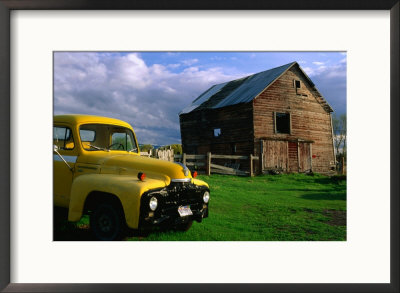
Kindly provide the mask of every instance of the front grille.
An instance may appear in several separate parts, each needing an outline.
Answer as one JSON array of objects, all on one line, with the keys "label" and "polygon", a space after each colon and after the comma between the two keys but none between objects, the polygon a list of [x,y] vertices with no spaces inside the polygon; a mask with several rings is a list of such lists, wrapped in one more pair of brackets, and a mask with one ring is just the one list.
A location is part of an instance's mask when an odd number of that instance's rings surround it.
[{"label": "front grille", "polygon": [[202,194],[205,190],[199,188],[195,185],[190,183],[174,183],[169,186],[169,188],[166,193],[164,193],[162,197],[164,204],[169,205],[185,205],[189,204],[193,202],[197,202],[202,198]]},{"label": "front grille", "polygon": [[203,207],[203,201],[202,197],[205,191],[209,191],[207,187],[195,185],[189,182],[174,182],[165,188],[149,191],[142,195],[141,202],[141,218],[149,214],[149,201],[154,195],[158,201],[158,206],[154,214],[154,218],[158,218],[166,216],[171,218],[175,217],[179,217],[178,208],[180,206],[187,206],[189,205],[193,213],[200,212]]}]

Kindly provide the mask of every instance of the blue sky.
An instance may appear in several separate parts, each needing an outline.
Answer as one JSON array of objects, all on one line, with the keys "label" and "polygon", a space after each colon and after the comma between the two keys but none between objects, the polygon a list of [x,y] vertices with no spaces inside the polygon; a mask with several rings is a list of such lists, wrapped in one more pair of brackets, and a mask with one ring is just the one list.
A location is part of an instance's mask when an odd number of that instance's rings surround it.
[{"label": "blue sky", "polygon": [[342,52],[54,52],[54,114],[76,113],[106,116],[124,120],[133,125],[140,144],[148,143],[160,145],[180,143],[179,112],[212,85],[235,79],[296,61],[309,76],[321,93],[332,107],[337,115],[346,113],[346,72],[347,66],[346,53]]}]

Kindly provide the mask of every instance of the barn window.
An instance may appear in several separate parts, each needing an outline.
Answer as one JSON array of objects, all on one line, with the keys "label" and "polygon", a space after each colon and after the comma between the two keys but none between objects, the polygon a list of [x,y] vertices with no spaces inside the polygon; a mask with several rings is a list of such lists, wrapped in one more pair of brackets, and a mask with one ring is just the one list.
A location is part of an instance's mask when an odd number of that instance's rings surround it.
[{"label": "barn window", "polygon": [[294,86],[296,93],[296,94],[300,94],[299,89],[300,91],[301,85],[301,84],[300,80],[294,80]]},{"label": "barn window", "polygon": [[275,132],[277,133],[290,134],[290,113],[275,113]]},{"label": "barn window", "polygon": [[221,129],[219,128],[215,128],[214,131],[214,137],[218,137],[221,136]]}]

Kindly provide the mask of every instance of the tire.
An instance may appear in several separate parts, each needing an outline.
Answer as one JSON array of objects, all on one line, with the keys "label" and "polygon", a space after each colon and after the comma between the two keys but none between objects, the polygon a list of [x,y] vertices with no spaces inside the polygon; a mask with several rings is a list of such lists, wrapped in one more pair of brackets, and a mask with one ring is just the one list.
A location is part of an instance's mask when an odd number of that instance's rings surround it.
[{"label": "tire", "polygon": [[90,215],[90,228],[96,240],[107,241],[119,240],[122,238],[125,225],[125,222],[121,208],[116,205],[116,204],[104,202],[96,205]]},{"label": "tire", "polygon": [[189,220],[189,221],[182,223],[181,223],[176,226],[176,230],[181,231],[187,231],[191,228],[193,221],[194,220]]}]

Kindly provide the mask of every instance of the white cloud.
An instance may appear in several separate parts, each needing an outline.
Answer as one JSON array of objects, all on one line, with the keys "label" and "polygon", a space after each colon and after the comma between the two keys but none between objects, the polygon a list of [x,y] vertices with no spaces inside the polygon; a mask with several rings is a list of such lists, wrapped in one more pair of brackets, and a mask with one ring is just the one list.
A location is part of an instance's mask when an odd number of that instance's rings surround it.
[{"label": "white cloud", "polygon": [[[174,66],[155,64],[151,66],[147,65],[139,54],[118,55],[95,53],[60,53],[55,53],[54,64],[54,104],[55,114],[70,113],[78,113],[108,116],[128,121],[135,129],[140,143],[166,144],[179,142],[180,138],[178,113],[198,96],[214,84],[234,79],[239,77],[223,73],[222,68],[203,69],[199,67],[191,66],[178,73],[170,71]],[[198,59],[190,59],[186,64],[197,63]]]},{"label": "white cloud", "polygon": [[[140,143],[166,144],[179,142],[180,138],[178,113],[212,85],[246,76],[249,72],[226,73],[223,67],[215,67],[209,68],[201,67],[198,59],[189,59],[184,61],[189,65],[183,66],[183,62],[163,65],[159,64],[148,65],[139,54],[69,53],[56,52],[54,56],[54,104],[55,114],[70,113],[77,113],[109,116],[127,121],[134,127]],[[312,79],[325,97],[335,110],[345,109],[346,100],[346,63],[345,58],[340,62],[333,65],[324,64],[307,66],[303,69]],[[336,104],[337,97],[345,97]],[[170,53],[175,57],[179,53]]]},{"label": "white cloud", "polygon": [[313,68],[309,67],[302,67],[303,71],[305,71],[306,74],[310,76],[314,75],[315,70]]},{"label": "white cloud", "polygon": [[190,66],[194,64],[199,62],[199,60],[197,59],[186,59],[188,60],[183,60],[182,63],[187,66]]},{"label": "white cloud", "polygon": [[324,75],[327,77],[343,76],[344,78],[346,75],[346,59],[342,59],[339,63],[332,65],[324,65],[327,63],[321,62],[311,62],[316,65],[318,66],[316,67],[302,67],[302,68],[309,76]]},{"label": "white cloud", "polygon": [[307,68],[303,68],[316,85],[328,102],[332,107],[335,112],[340,113],[346,113],[346,76],[347,66],[346,62],[340,62],[333,65],[327,65],[319,66],[315,69]]},{"label": "white cloud", "polygon": [[111,80],[117,87],[123,85],[129,88],[139,89],[143,89],[152,85],[155,78],[155,76],[163,75],[166,70],[164,66],[156,64],[149,68],[137,53],[133,53],[125,56],[116,57],[112,57],[107,66]]},{"label": "white cloud", "polygon": [[178,68],[182,65],[180,64],[168,64],[167,67],[169,68],[176,69],[174,68]]}]

